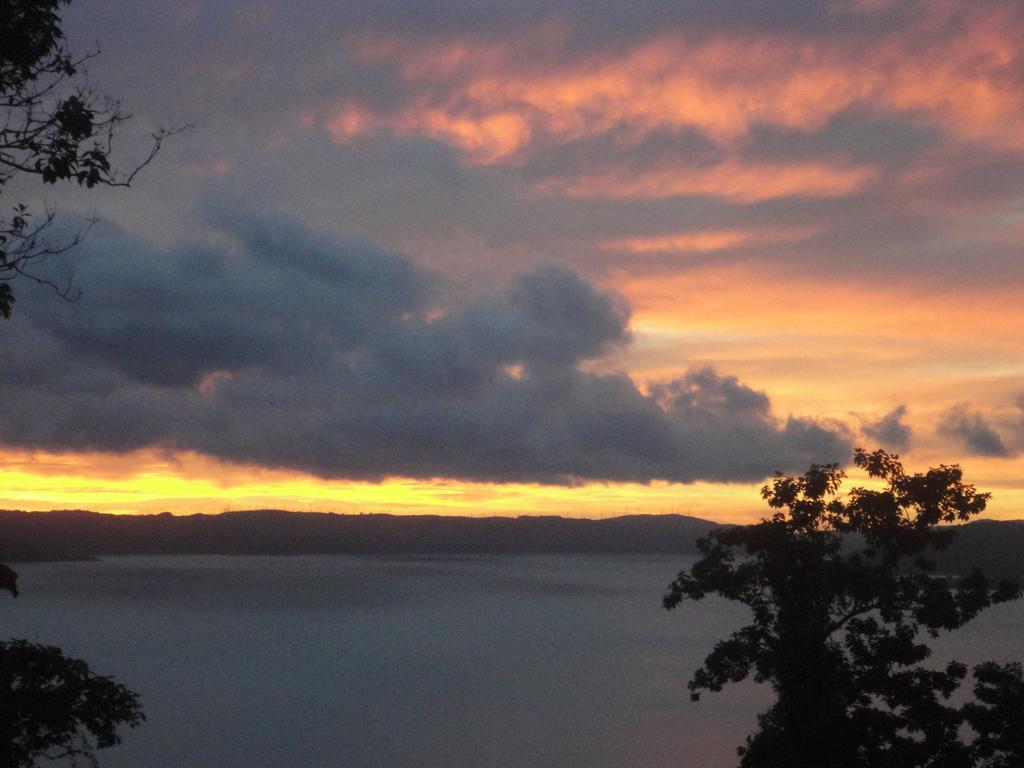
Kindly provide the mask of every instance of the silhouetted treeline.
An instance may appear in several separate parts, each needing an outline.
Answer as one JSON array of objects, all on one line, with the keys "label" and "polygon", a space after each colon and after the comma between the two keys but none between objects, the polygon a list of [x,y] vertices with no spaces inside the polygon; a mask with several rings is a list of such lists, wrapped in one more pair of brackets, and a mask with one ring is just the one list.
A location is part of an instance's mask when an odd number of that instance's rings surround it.
[{"label": "silhouetted treeline", "polygon": [[[558,553],[696,553],[696,540],[717,526],[711,521],[680,515],[633,515],[597,520],[541,516],[506,517],[400,516],[381,514],[352,515],[259,510],[208,515],[173,516],[168,514],[138,516],[112,515],[76,510],[31,513],[0,510],[0,562],[43,560],[86,559],[108,555],[149,554],[473,554]],[[928,555],[937,560],[939,573],[965,573],[977,564],[995,577],[1024,577],[1024,521],[983,521],[959,526],[957,535],[947,551]]]},{"label": "silhouetted treeline", "polygon": [[712,522],[682,515],[642,515],[593,520],[546,516],[477,518],[445,516],[398,516],[383,514],[351,515],[260,510],[209,515],[173,516],[169,514],[138,516],[114,515],[75,510],[44,512],[0,511],[0,561],[84,559],[106,555],[147,554],[478,554],[527,553],[695,553],[695,540],[716,526]]}]

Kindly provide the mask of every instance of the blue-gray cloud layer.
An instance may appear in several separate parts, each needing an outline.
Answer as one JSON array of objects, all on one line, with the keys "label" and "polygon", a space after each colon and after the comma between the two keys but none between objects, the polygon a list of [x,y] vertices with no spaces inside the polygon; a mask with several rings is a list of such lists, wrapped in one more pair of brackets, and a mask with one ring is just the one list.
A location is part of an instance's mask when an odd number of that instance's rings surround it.
[{"label": "blue-gray cloud layer", "polygon": [[710,369],[697,369],[644,393],[624,374],[598,375],[584,365],[629,340],[629,310],[621,296],[601,292],[567,269],[546,266],[519,275],[502,287],[452,303],[436,275],[368,243],[337,241],[286,221],[236,217],[221,221],[210,244],[159,250],[110,230],[93,232],[75,262],[83,299],[74,305],[23,288],[25,298],[0,338],[6,373],[0,382],[0,440],[12,447],[122,452],[149,446],[194,450],[224,460],[299,470],[324,477],[377,478],[393,475],[555,483],[595,480],[750,481],[778,470],[799,470],[814,461],[847,461],[851,447],[844,429],[799,418],[775,419],[766,395]]},{"label": "blue-gray cloud layer", "polygon": [[907,407],[901,404],[877,420],[864,422],[861,429],[865,436],[886,448],[904,451],[910,449],[912,430],[903,420],[907,413]]},{"label": "blue-gray cloud layer", "polygon": [[1012,456],[1011,452],[999,434],[990,426],[980,412],[971,412],[966,405],[962,404],[951,407],[943,414],[938,425],[938,433],[956,440],[973,455],[1002,458]]}]

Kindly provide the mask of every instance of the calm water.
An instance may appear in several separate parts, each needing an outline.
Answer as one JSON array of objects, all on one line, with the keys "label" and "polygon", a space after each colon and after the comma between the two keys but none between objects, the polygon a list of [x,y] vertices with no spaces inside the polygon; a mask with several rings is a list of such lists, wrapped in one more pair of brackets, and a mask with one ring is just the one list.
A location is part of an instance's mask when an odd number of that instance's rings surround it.
[{"label": "calm water", "polygon": [[[126,735],[126,744],[100,754],[108,768],[279,767],[408,768],[724,768],[736,765],[735,750],[770,697],[758,686],[742,685],[690,704],[685,681],[718,639],[745,620],[742,608],[710,600],[670,612],[660,609],[660,594],[686,560],[661,556],[537,556],[472,558],[230,557],[115,557],[103,562],[20,565],[21,598],[0,602],[0,633],[52,644],[89,661],[95,671],[111,675],[141,694],[149,722]],[[1024,604],[995,608],[965,631],[937,645],[937,658],[1009,660],[1024,657]]]}]

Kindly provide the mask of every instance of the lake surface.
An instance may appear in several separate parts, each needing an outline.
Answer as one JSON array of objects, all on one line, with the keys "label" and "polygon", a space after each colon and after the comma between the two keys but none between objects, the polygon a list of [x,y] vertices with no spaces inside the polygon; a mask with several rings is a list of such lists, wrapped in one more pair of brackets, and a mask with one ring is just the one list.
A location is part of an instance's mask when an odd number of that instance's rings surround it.
[{"label": "lake surface", "polygon": [[[681,557],[572,555],[434,558],[310,557],[122,557],[95,563],[19,564],[21,598],[0,601],[0,634],[56,645],[141,694],[148,721],[125,735],[124,745],[100,752],[102,766],[257,768],[728,768],[736,765],[735,751],[771,697],[762,687],[745,683],[691,704],[685,683],[716,641],[746,620],[744,608],[710,599],[666,613],[659,605],[664,588],[689,561]],[[936,643],[936,661],[953,656],[963,661],[1024,659],[1024,603],[995,607],[966,629]]]}]

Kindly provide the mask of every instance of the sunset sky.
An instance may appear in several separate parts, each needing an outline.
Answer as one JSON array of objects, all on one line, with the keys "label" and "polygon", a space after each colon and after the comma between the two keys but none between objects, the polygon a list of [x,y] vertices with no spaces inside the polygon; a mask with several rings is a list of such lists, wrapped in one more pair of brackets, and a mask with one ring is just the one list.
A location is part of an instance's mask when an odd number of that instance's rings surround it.
[{"label": "sunset sky", "polygon": [[3,203],[55,204],[65,233],[97,217],[83,245],[45,266],[55,280],[73,279],[83,298],[69,305],[43,287],[17,283],[15,313],[0,332],[0,508],[79,508],[123,512],[206,512],[263,507],[346,512],[607,515],[679,512],[725,521],[756,519],[763,511],[757,488],[775,471],[799,472],[812,462],[850,463],[854,446],[895,450],[912,469],[960,462],[969,481],[994,494],[991,517],[1024,518],[1024,6],[1019,0],[772,0],[605,1],[351,0],[347,2],[75,0],[63,15],[73,51],[102,50],[89,66],[89,83],[134,113],[116,143],[123,167],[143,156],[150,130],[188,123],[129,190],[74,190],[8,185]]}]

